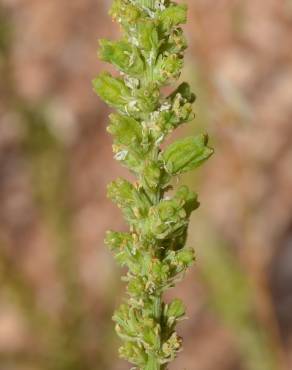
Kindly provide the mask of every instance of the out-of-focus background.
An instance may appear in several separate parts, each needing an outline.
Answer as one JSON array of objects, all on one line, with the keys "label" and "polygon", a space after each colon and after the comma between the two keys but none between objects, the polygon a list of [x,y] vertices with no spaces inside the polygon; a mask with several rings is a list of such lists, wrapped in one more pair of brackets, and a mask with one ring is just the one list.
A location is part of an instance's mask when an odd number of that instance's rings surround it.
[{"label": "out-of-focus background", "polygon": [[[121,273],[102,241],[106,228],[127,229],[119,212],[105,196],[107,182],[126,173],[112,158],[111,139],[106,133],[108,109],[92,92],[91,81],[100,71],[108,67],[96,59],[97,38],[118,38],[119,30],[107,15],[111,0],[0,0],[0,358],[0,370],[126,370],[130,366],[117,358],[118,341],[113,330],[112,313],[124,296],[124,287],[120,281]],[[196,120],[178,132],[182,135],[208,131],[217,154],[201,169],[182,180],[199,192],[202,206],[193,216],[188,243],[195,246],[198,256],[196,265],[181,284],[170,293],[185,300],[190,319],[182,323],[179,330],[185,339],[184,351],[169,369],[210,370],[292,370],[292,0],[189,0],[189,24],[185,27],[189,44],[183,78],[189,80],[197,95]]]}]

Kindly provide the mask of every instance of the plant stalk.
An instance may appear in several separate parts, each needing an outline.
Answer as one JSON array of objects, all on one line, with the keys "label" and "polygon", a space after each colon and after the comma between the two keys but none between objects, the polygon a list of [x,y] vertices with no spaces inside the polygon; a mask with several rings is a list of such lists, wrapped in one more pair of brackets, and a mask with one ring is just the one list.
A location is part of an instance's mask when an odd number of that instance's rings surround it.
[{"label": "plant stalk", "polygon": [[137,3],[139,3],[143,6],[153,9],[155,4],[155,0],[137,0]]},{"label": "plant stalk", "polygon": [[148,362],[146,366],[145,370],[161,370],[161,363],[160,365],[158,358],[154,356],[150,356],[148,360]]}]

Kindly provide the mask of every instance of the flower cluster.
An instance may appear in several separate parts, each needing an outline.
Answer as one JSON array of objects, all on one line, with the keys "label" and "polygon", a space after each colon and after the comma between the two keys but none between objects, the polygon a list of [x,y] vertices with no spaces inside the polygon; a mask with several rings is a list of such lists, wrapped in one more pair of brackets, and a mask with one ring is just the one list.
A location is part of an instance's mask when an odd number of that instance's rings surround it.
[{"label": "flower cluster", "polygon": [[100,58],[116,67],[120,72],[120,77],[115,77],[108,73],[103,73],[93,81],[95,91],[107,104],[116,109],[117,113],[111,115],[108,130],[113,137],[115,158],[136,175],[138,181],[133,184],[123,179],[119,179],[111,183],[108,188],[108,194],[121,210],[129,226],[129,233],[109,231],[106,237],[106,242],[114,253],[119,265],[127,267],[128,271],[124,279],[128,283],[127,290],[129,298],[116,312],[113,318],[116,323],[116,331],[124,343],[120,350],[120,355],[134,364],[137,368],[145,370],[158,370],[167,368],[167,364],[175,358],[182,345],[182,340],[175,331],[176,323],[184,317],[185,310],[181,300],[175,300],[168,304],[162,302],[163,291],[174,286],[194,261],[194,250],[185,246],[190,215],[199,206],[197,195],[184,185],[172,194],[171,182],[173,178],[200,165],[212,155],[213,151],[208,145],[208,136],[202,135],[178,140],[163,150],[161,146],[167,136],[179,126],[193,119],[192,103],[196,100],[187,83],[180,84],[177,89],[167,96],[163,95],[162,88],[174,82],[179,78],[183,65],[183,55],[187,45],[180,25],[187,21],[187,7],[168,0],[115,0],[110,11],[112,17],[122,26],[123,36],[120,41],[100,40]]}]

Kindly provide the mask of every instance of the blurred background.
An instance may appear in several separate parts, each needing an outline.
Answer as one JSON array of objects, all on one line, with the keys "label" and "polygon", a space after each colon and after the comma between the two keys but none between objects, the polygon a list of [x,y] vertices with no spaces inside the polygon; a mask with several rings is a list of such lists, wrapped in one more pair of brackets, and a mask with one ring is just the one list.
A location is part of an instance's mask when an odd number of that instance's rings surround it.
[{"label": "blurred background", "polygon": [[[109,110],[92,92],[91,81],[100,71],[108,67],[96,59],[97,38],[118,38],[119,30],[107,15],[111,0],[0,0],[0,334],[0,370],[126,370],[130,366],[117,358],[118,343],[111,320],[112,311],[121,302],[125,288],[120,281],[121,272],[103,243],[104,232],[109,229],[126,230],[120,213],[105,196],[107,183],[118,176],[127,176],[126,171],[112,159],[111,140],[105,130]],[[196,120],[179,131],[177,136],[208,131],[217,153],[203,168],[181,179],[200,193],[201,207],[192,218],[188,243],[197,249],[197,263],[185,280],[168,295],[181,297],[187,303],[189,320],[182,323],[179,330],[185,341],[184,351],[169,369],[210,370],[292,370],[292,0],[189,0],[189,23],[185,28],[190,45],[182,78],[189,81],[197,95]]]}]

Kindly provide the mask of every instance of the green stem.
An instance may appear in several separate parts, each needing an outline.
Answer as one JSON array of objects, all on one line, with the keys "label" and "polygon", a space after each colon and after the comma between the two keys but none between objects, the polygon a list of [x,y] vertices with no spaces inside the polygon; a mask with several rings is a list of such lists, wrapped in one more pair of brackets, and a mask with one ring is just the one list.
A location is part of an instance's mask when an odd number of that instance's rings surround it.
[{"label": "green stem", "polygon": [[[159,296],[155,297],[153,304],[153,314],[158,323],[160,323],[161,319],[162,302],[162,298],[160,294]],[[145,370],[162,370],[162,368],[158,358],[153,354],[154,355],[149,355],[147,364],[145,368]]]},{"label": "green stem", "polygon": [[157,321],[160,322],[161,316],[161,296],[157,296],[159,297],[155,297],[154,303],[154,307],[153,312],[154,310],[154,315]]},{"label": "green stem", "polygon": [[158,359],[154,356],[149,356],[148,362],[146,366],[145,370],[161,370],[161,364],[160,364]]},{"label": "green stem", "polygon": [[143,6],[145,6],[152,9],[154,8],[155,0],[137,0],[137,3],[139,3]]}]

